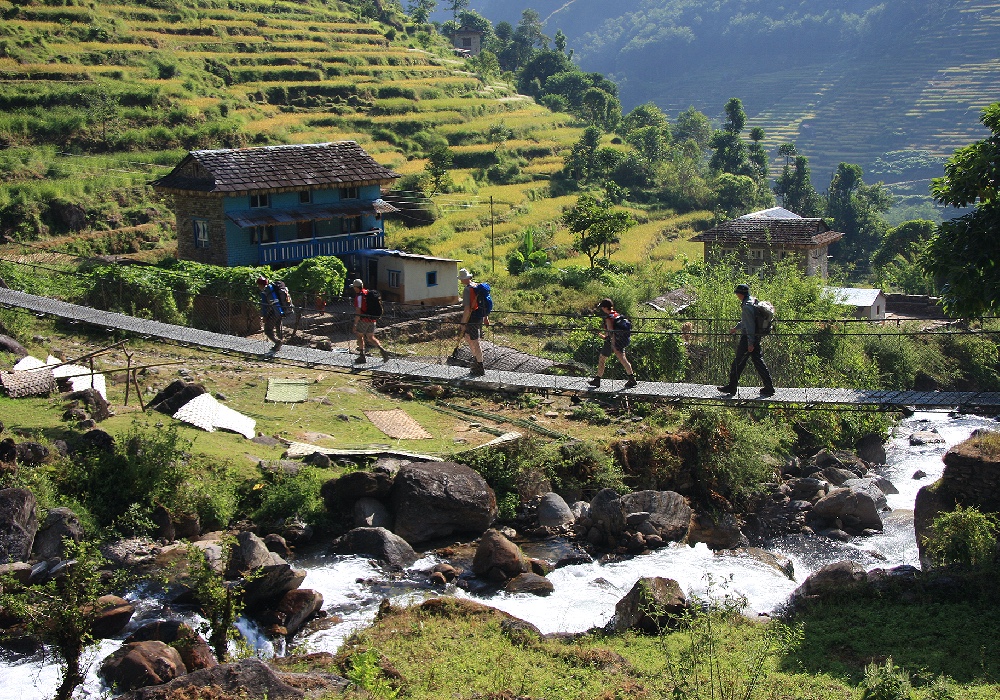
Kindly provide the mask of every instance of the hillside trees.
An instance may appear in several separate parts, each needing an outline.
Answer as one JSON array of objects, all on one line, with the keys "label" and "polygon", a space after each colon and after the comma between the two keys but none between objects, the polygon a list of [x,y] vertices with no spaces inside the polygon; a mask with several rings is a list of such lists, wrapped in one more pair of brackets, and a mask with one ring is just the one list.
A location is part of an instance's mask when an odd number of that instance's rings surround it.
[{"label": "hillside trees", "polygon": [[937,290],[933,280],[920,265],[920,257],[927,243],[934,234],[935,226],[933,222],[924,220],[916,220],[906,222],[888,231],[880,247],[872,254],[871,263],[874,277],[879,287],[911,294],[935,294]]},{"label": "hillside trees", "polygon": [[[750,131],[750,143],[745,142],[741,135],[746,126],[747,117],[740,99],[734,97],[727,102],[724,109],[727,119],[723,126],[712,135],[708,146],[714,151],[708,164],[712,171],[720,175],[727,174],[735,177],[722,178],[723,191],[720,195],[719,207],[729,215],[769,206],[773,203],[773,197],[767,184],[768,172],[768,158],[762,143],[764,132],[759,126]],[[747,187],[747,180],[752,183],[752,187]]]},{"label": "hillside trees", "polygon": [[619,244],[621,235],[636,223],[630,212],[612,209],[608,201],[599,199],[591,194],[583,194],[579,198],[575,206],[565,211],[562,218],[564,223],[574,235],[574,245],[577,250],[586,255],[590,263],[590,269],[594,269],[596,260],[603,248],[607,257],[610,246]]},{"label": "hillside trees", "polygon": [[945,176],[932,181],[931,193],[938,202],[957,207],[975,206],[972,212],[941,224],[922,258],[923,268],[940,281],[946,310],[954,314],[975,315],[1000,311],[1000,101],[983,108],[980,120],[991,132],[988,137],[956,151],[945,166]]},{"label": "hillside trees", "polygon": [[855,164],[841,163],[832,178],[827,197],[827,216],[832,220],[834,229],[845,234],[839,244],[842,258],[847,262],[856,264],[867,269],[869,257],[881,244],[887,231],[887,223],[882,215],[892,206],[892,196],[882,183],[871,185],[864,184],[862,168]]},{"label": "hillside trees", "polygon": [[781,147],[791,146],[790,156],[794,156],[794,168],[786,162],[781,174],[777,179],[774,188],[774,193],[781,198],[782,206],[788,210],[807,218],[818,217],[822,215],[824,204],[822,197],[811,183],[811,177],[807,156],[795,155],[794,144],[785,144]]}]

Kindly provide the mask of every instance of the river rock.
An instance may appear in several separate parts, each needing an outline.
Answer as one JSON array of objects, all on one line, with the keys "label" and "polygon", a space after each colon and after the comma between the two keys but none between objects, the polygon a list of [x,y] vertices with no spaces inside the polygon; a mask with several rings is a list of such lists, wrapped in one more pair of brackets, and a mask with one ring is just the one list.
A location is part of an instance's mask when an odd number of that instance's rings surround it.
[{"label": "river rock", "polygon": [[230,559],[226,574],[226,578],[236,578],[261,567],[285,563],[279,557],[269,550],[263,540],[253,533],[246,531],[238,533],[230,554]]},{"label": "river rock", "polygon": [[394,568],[404,569],[412,565],[419,557],[407,541],[383,527],[359,527],[351,530],[339,539],[335,546],[335,551],[344,554],[359,554],[368,556],[379,560]]},{"label": "river rock", "polygon": [[35,535],[33,546],[33,551],[36,558],[40,559],[63,558],[65,553],[65,546],[64,537],[78,543],[85,533],[77,515],[70,508],[61,507],[50,509],[43,523]]},{"label": "river rock", "polygon": [[289,591],[299,588],[306,576],[306,571],[294,569],[286,563],[275,565],[265,566],[255,572],[255,576],[244,583],[244,602],[248,611],[255,612],[277,600]]},{"label": "river rock", "polygon": [[722,513],[715,516],[705,513],[699,513],[690,518],[690,528],[687,534],[689,544],[705,543],[710,549],[715,550],[731,549],[748,546],[749,541],[742,533],[738,522],[732,514]]},{"label": "river rock", "polygon": [[228,697],[267,698],[267,700],[300,700],[306,696],[304,692],[282,681],[276,672],[258,658],[252,657],[236,663],[217,665],[211,668],[194,671],[161,686],[145,687],[123,696],[118,700],[164,700],[181,697],[200,697],[199,692],[184,691],[185,688],[206,688],[205,694],[212,692]]},{"label": "river rock", "polygon": [[115,595],[103,595],[96,602],[98,612],[93,624],[92,631],[93,636],[98,639],[108,639],[117,636],[129,622],[135,611],[135,607],[125,599]]},{"label": "river rock", "polygon": [[800,500],[814,502],[823,496],[827,494],[827,482],[823,480],[815,478],[804,477],[789,479],[785,484],[789,490],[789,497],[794,500]]},{"label": "river rock", "polygon": [[636,582],[628,594],[618,601],[615,608],[615,614],[608,626],[611,632],[620,632],[634,630],[644,634],[657,635],[669,626],[676,617],[684,613],[688,606],[684,592],[675,580],[661,577],[643,577]]},{"label": "river rock", "polygon": [[97,391],[92,386],[78,391],[72,392],[67,395],[68,399],[81,402],[86,405],[92,419],[98,422],[105,420],[112,415],[108,401]]},{"label": "river rock", "polygon": [[321,488],[321,494],[329,511],[336,513],[352,506],[354,502],[361,498],[366,497],[377,499],[383,499],[388,496],[394,481],[393,477],[385,470],[377,471],[359,471],[349,472],[338,478],[325,482]]},{"label": "river rock", "polygon": [[362,497],[355,502],[354,507],[354,523],[355,527],[376,527],[392,529],[392,519],[390,514],[383,503],[375,498],[367,497]]},{"label": "river rock", "polygon": [[516,577],[525,572],[529,571],[529,563],[519,547],[494,528],[485,532],[480,539],[473,559],[472,570],[477,576],[495,581],[506,581]]},{"label": "river rock", "polygon": [[507,593],[528,593],[538,596],[547,596],[554,592],[554,586],[551,581],[544,576],[531,572],[526,572],[520,574],[508,581],[504,588]]},{"label": "river rock", "polygon": [[875,433],[869,433],[858,440],[855,444],[855,450],[859,458],[872,465],[885,465],[887,456],[883,438],[881,434]]},{"label": "river rock", "polygon": [[649,517],[645,520],[652,528],[651,532],[644,530],[643,534],[658,535],[665,541],[680,541],[687,535],[691,522],[692,510],[683,496],[673,491],[661,491],[645,490],[623,495],[620,500],[622,510],[627,514],[638,512],[649,512]]},{"label": "river rock", "polygon": [[153,510],[150,517],[155,528],[152,536],[157,540],[168,543],[173,542],[176,538],[176,530],[170,512],[162,504],[158,504]]},{"label": "river rock", "polygon": [[108,684],[121,690],[133,690],[143,687],[162,684],[187,673],[178,650],[160,641],[151,640],[126,644],[103,661],[100,671],[101,675]]},{"label": "river rock", "polygon": [[888,507],[884,491],[879,487],[876,479],[871,477],[866,478],[860,478],[850,479],[844,482],[843,487],[866,492],[876,501],[876,507],[880,510],[886,510]]},{"label": "river rock", "polygon": [[28,489],[10,488],[0,490],[0,564],[22,561],[26,561],[30,555],[38,524],[36,513],[36,499]]},{"label": "river rock", "polygon": [[42,464],[50,454],[48,448],[36,442],[28,441],[16,444],[16,454],[17,462],[23,465],[34,466]]},{"label": "river rock", "polygon": [[576,521],[578,521],[584,518],[589,518],[590,514],[590,504],[585,501],[575,501],[570,507]]},{"label": "river rock", "polygon": [[850,589],[866,582],[867,578],[865,568],[850,560],[843,560],[825,566],[809,575],[803,583],[792,595],[792,601],[800,601],[804,599],[816,598],[829,594]]},{"label": "river rock", "polygon": [[394,532],[413,544],[459,533],[482,534],[496,518],[497,508],[495,494],[480,474],[466,465],[447,462],[409,463],[401,468],[395,479],[390,496],[395,521]]},{"label": "river rock", "polygon": [[281,529],[281,535],[286,541],[295,545],[300,545],[308,543],[314,537],[314,528],[307,523],[296,517],[285,519]]},{"label": "river rock", "polygon": [[292,552],[285,538],[276,533],[271,533],[262,538],[268,550],[287,560],[291,558]]},{"label": "river rock", "polygon": [[275,611],[275,615],[284,635],[293,635],[300,630],[303,624],[318,613],[322,608],[324,600],[322,595],[316,590],[299,588],[295,590],[287,592],[280,600]]},{"label": "river rock", "polygon": [[832,466],[828,466],[820,472],[824,479],[835,486],[842,486],[846,481],[859,478],[857,474],[852,471]]},{"label": "river rock", "polygon": [[188,672],[215,666],[217,662],[207,641],[198,634],[187,624],[178,620],[162,620],[148,623],[137,629],[125,639],[125,643],[148,641],[160,641],[170,645],[177,649]]},{"label": "river rock", "polygon": [[840,519],[844,524],[857,529],[869,529],[882,530],[882,523],[876,499],[866,491],[849,488],[837,488],[822,498],[813,506],[813,514],[822,517]]},{"label": "river rock", "polygon": [[619,494],[612,489],[606,488],[598,492],[590,503],[590,520],[605,533],[614,537],[619,535],[625,530],[626,516]]},{"label": "river rock", "polygon": [[568,525],[572,525],[577,519],[566,502],[558,493],[548,492],[542,496],[537,509],[538,522],[541,527],[559,528]]},{"label": "river rock", "polygon": [[172,416],[182,407],[195,398],[206,392],[206,388],[202,384],[185,382],[182,378],[174,381],[158,393],[147,406],[147,410],[151,409]]},{"label": "river rock", "polygon": [[931,431],[916,431],[909,436],[909,444],[912,446],[920,446],[933,444],[937,444],[945,442],[944,438],[940,434],[933,430]]}]

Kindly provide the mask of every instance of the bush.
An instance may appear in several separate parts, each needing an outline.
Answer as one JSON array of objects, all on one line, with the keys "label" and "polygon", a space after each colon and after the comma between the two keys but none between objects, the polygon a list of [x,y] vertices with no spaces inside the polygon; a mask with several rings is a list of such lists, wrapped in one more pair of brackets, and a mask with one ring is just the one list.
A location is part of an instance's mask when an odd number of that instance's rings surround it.
[{"label": "bush", "polygon": [[907,673],[893,664],[891,656],[882,664],[872,663],[866,667],[863,683],[864,691],[861,700],[908,700],[911,696],[911,684]]},{"label": "bush", "polygon": [[963,508],[957,505],[954,511],[940,513],[934,520],[931,526],[930,533],[925,542],[925,552],[934,564],[942,566],[955,565],[971,568],[981,567],[992,564],[995,560],[997,547],[997,536],[1000,531],[1000,517],[993,513],[982,513],[976,507]]},{"label": "bush", "polygon": [[296,474],[269,473],[259,485],[262,492],[260,505],[253,513],[253,520],[266,528],[277,527],[286,519],[296,517],[311,525],[323,525],[326,521],[326,510],[319,491],[326,478],[318,468],[304,466]]},{"label": "bush", "polygon": [[321,295],[329,299],[339,299],[343,294],[347,272],[343,263],[339,258],[331,256],[321,256],[305,260],[281,275],[281,279],[285,282],[293,296],[299,294],[307,294],[311,296]]}]

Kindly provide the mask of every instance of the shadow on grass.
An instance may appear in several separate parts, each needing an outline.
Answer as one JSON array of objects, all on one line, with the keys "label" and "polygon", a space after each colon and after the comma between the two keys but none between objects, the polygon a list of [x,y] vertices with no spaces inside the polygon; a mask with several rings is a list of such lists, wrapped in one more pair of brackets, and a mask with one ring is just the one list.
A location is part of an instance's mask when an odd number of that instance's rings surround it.
[{"label": "shadow on grass", "polygon": [[944,674],[961,683],[1000,683],[1000,637],[996,632],[1000,624],[1000,600],[997,596],[996,572],[962,577],[939,576],[908,587],[904,590],[870,591],[809,604],[794,617],[803,629],[802,645],[783,660],[784,668],[831,674],[857,684],[863,679],[865,665],[892,657],[894,663],[910,672],[930,677]]}]

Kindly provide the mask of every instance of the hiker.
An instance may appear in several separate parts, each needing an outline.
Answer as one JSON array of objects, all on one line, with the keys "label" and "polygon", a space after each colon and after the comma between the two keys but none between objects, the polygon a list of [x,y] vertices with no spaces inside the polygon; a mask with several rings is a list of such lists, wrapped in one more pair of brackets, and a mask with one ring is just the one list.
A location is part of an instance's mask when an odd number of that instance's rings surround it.
[{"label": "hiker", "polygon": [[741,320],[730,330],[730,334],[742,333],[731,368],[728,384],[717,387],[718,391],[725,394],[736,394],[739,379],[749,359],[753,364],[764,385],[760,391],[760,396],[769,397],[774,395],[775,391],[770,373],[762,358],[761,349],[761,338],[758,332],[755,306],[756,300],[750,294],[750,287],[746,284],[738,284],[733,291],[740,300],[741,306]]},{"label": "hiker", "polygon": [[284,283],[277,281],[273,282],[261,274],[256,281],[261,296],[261,315],[264,327],[264,333],[275,345],[275,349],[280,348],[283,342],[282,320],[285,315],[293,313],[294,309],[288,290]]},{"label": "hiker", "polygon": [[630,342],[631,324],[624,316],[614,310],[612,299],[606,298],[600,301],[596,310],[602,317],[602,324],[604,328],[604,344],[600,352],[596,374],[589,384],[594,387],[600,387],[607,360],[612,354],[617,357],[627,375],[628,379],[624,386],[625,389],[635,387],[637,383],[632,366],[625,355],[625,349]]},{"label": "hiker", "polygon": [[352,284],[354,296],[354,314],[353,331],[356,335],[359,355],[355,360],[354,364],[363,364],[367,362],[366,351],[366,345],[377,347],[381,353],[383,361],[387,361],[391,358],[389,353],[375,336],[375,330],[378,319],[382,314],[381,300],[377,291],[365,289],[362,279],[355,279]]},{"label": "hiker", "polygon": [[458,274],[458,279],[464,287],[462,294],[463,314],[461,324],[461,332],[469,347],[474,360],[471,376],[485,376],[484,357],[480,342],[482,335],[482,327],[487,320],[484,309],[480,308],[479,297],[472,275],[467,269],[461,268]]}]

